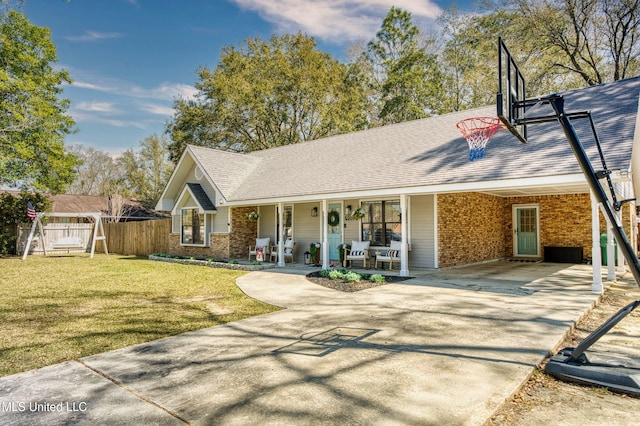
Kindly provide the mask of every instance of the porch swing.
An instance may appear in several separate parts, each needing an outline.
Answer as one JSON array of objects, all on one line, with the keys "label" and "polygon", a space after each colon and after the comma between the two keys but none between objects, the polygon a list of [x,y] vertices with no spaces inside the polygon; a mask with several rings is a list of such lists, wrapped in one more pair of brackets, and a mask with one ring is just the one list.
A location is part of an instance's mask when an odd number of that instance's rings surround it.
[{"label": "porch swing", "polygon": [[93,258],[97,241],[102,241],[103,245],[104,253],[108,255],[108,250],[103,226],[100,213],[45,213],[41,212],[36,214],[23,252],[22,259],[24,261],[29,253],[33,242],[40,241],[44,255],[46,256],[51,253],[63,251],[70,253],[74,250],[82,250],[86,252],[88,242],[80,235],[71,235],[70,224],[66,229],[65,235],[58,237],[54,240],[48,242],[45,236],[45,228],[42,223],[42,218],[49,217],[84,218],[90,219],[93,223],[91,235],[91,246],[90,257]]}]

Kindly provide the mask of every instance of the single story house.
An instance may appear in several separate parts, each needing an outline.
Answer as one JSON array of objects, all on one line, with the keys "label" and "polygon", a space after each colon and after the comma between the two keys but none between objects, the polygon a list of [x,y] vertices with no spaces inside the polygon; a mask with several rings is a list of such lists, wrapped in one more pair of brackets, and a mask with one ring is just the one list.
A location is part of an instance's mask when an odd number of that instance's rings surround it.
[{"label": "single story house", "polygon": [[[522,144],[509,132],[500,128],[489,142],[484,158],[469,161],[468,146],[455,124],[469,117],[497,115],[495,105],[468,110],[244,154],[187,146],[155,209],[172,212],[172,253],[228,258],[246,258],[257,237],[269,238],[273,244],[290,237],[295,241],[294,261],[303,262],[311,243],[320,242],[322,262],[325,267],[338,260],[338,245],[355,241],[370,241],[371,253],[380,252],[394,240],[402,242],[400,274],[407,275],[411,268],[442,268],[503,258],[544,259],[546,251],[568,246],[581,252],[580,259],[591,259],[593,249],[599,248],[599,228],[606,232],[604,217],[592,221],[599,210],[560,125],[556,121],[528,126],[528,144]],[[620,198],[633,198],[640,181],[638,108],[640,77],[563,93],[567,112],[591,111]],[[574,125],[597,171],[601,166],[588,120],[574,120]],[[633,202],[625,204],[620,218],[632,244],[636,247],[636,208]],[[358,209],[366,214],[359,221],[349,214]],[[256,222],[247,217],[252,211],[260,216]]]}]

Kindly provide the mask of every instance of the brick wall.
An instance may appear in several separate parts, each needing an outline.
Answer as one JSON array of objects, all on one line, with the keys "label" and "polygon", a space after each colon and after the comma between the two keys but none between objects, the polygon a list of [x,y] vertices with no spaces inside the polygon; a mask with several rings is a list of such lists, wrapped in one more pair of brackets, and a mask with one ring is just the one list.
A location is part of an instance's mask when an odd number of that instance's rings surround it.
[{"label": "brick wall", "polygon": [[[516,197],[505,198],[504,211],[505,222],[504,226],[505,244],[504,250],[507,257],[513,256],[513,240],[514,236],[512,220],[512,207],[516,204],[539,204],[540,244],[543,251],[545,246],[583,247],[583,257],[591,257],[592,248],[591,229],[591,204],[589,194],[570,194],[566,195]],[[541,253],[542,258],[545,253]]]},{"label": "brick wall", "polygon": [[[517,204],[539,204],[540,224],[540,246],[582,246],[584,257],[590,257],[592,249],[591,232],[591,202],[588,194],[577,194],[550,196],[509,197],[503,198],[477,193],[462,193],[458,194],[442,194],[438,196],[438,227],[439,263],[440,267],[447,267],[506,257],[513,257],[513,238],[512,207]],[[631,228],[631,213],[632,209],[630,205],[625,211],[623,222],[626,231]]]},{"label": "brick wall", "polygon": [[208,257],[219,259],[231,259],[248,258],[248,246],[255,243],[255,239],[257,235],[257,222],[250,222],[247,218],[247,212],[256,211],[256,207],[231,208],[231,231],[229,234],[221,233],[214,233],[210,234],[210,247],[200,247],[182,246],[180,243],[180,234],[171,234],[170,239],[170,254],[187,256]]},{"label": "brick wall", "polygon": [[229,252],[230,242],[230,234],[226,233],[218,233],[214,234],[210,234],[210,250],[212,253],[216,253],[216,258],[225,259],[232,259]]},{"label": "brick wall", "polygon": [[505,219],[503,215],[503,199],[499,197],[477,193],[460,193],[456,194],[444,194],[438,195],[438,227],[439,267],[447,267],[500,258],[505,256],[504,243]]},{"label": "brick wall", "polygon": [[214,251],[209,247],[185,246],[180,245],[180,234],[170,234],[170,246],[168,254],[186,256],[219,258],[223,259],[225,258],[221,254]]},{"label": "brick wall", "polygon": [[252,222],[247,219],[247,214],[252,211],[257,211],[257,207],[240,207],[231,209],[231,233],[229,243],[229,253],[231,258],[237,258],[248,257],[248,247],[251,245],[255,245],[255,240],[257,236],[257,222]]}]

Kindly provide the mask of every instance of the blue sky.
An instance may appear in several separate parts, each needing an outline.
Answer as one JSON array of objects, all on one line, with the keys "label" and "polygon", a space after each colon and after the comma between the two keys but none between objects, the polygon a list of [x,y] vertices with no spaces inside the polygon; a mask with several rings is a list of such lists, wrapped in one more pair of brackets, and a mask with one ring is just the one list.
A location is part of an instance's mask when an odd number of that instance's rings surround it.
[{"label": "blue sky", "polygon": [[[80,144],[98,149],[116,156],[130,148],[137,149],[141,140],[153,134],[162,135],[166,123],[173,114],[172,103],[176,96],[188,97],[194,94],[198,68],[204,66],[214,69],[218,62],[222,47],[228,45],[240,46],[245,39],[258,36],[266,40],[274,33],[301,31],[316,38],[319,49],[330,53],[340,60],[345,60],[345,50],[354,43],[373,38],[389,8],[393,5],[410,11],[421,28],[428,31],[435,28],[434,17],[454,2],[447,0],[158,0],[26,0],[22,8],[33,24],[51,29],[53,42],[57,47],[59,66],[66,67],[75,83],[64,87],[64,96],[72,101],[68,112],[76,121],[78,132],[66,138],[67,145]],[[469,8],[469,0],[456,2],[459,9]]]}]

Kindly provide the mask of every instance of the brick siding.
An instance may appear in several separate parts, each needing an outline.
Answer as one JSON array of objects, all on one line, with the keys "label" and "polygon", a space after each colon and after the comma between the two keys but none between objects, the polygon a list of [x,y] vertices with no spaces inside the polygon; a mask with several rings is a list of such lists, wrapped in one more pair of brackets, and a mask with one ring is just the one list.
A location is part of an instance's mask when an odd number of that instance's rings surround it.
[{"label": "brick siding", "polygon": [[504,242],[504,234],[503,199],[499,197],[477,193],[458,193],[456,194],[444,194],[438,195],[438,225],[439,267],[446,267],[472,263],[505,257]]},{"label": "brick siding", "polygon": [[[582,247],[584,257],[590,258],[592,250],[591,229],[591,204],[589,194],[579,194],[540,196],[510,197],[504,198],[476,193],[460,193],[438,195],[438,225],[439,267],[447,267],[513,256],[513,237],[512,209],[515,204],[537,204],[539,208],[541,259],[544,255],[544,246],[559,246]],[[635,210],[635,206],[625,206],[622,223],[634,245],[637,240],[632,230],[632,214]],[[605,234],[604,220],[601,216],[601,231]]]},{"label": "brick siding", "polygon": [[231,231],[229,243],[229,253],[232,258],[237,258],[248,257],[248,247],[251,245],[255,245],[255,240],[257,236],[257,230],[258,226],[257,222],[252,222],[247,219],[247,214],[253,211],[257,211],[257,207],[253,207],[240,207],[231,209]]},{"label": "brick siding", "polygon": [[247,214],[252,211],[257,211],[256,207],[231,208],[231,233],[214,233],[210,234],[210,247],[204,247],[182,246],[180,243],[180,234],[171,234],[170,239],[170,254],[186,256],[208,257],[225,260],[244,258],[248,258],[248,248],[251,244],[255,244],[255,239],[257,235],[257,223],[247,220]]},{"label": "brick siding", "polygon": [[540,242],[541,250],[540,257],[544,258],[544,246],[583,247],[583,256],[587,258],[591,257],[592,248],[591,225],[591,204],[589,194],[569,194],[567,195],[533,196],[521,197],[510,197],[505,199],[504,213],[505,219],[505,251],[508,257],[513,256],[513,240],[514,236],[512,220],[512,211],[513,205],[522,204],[539,204]]}]

